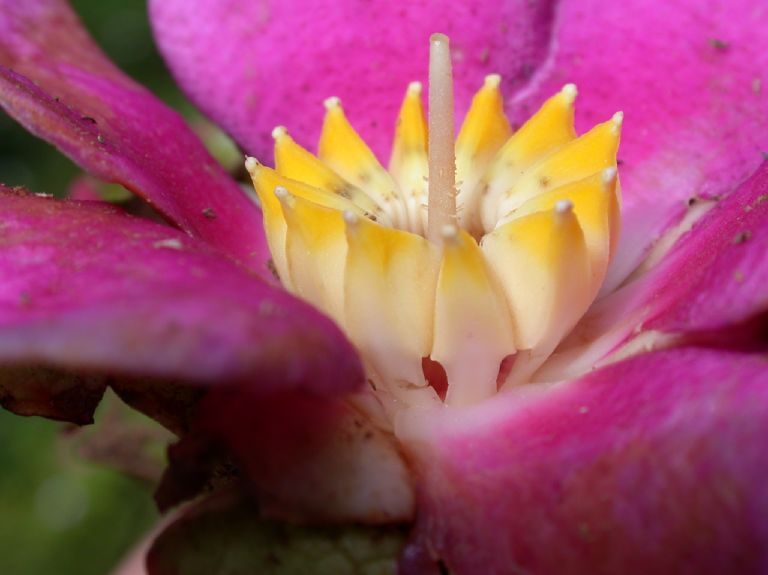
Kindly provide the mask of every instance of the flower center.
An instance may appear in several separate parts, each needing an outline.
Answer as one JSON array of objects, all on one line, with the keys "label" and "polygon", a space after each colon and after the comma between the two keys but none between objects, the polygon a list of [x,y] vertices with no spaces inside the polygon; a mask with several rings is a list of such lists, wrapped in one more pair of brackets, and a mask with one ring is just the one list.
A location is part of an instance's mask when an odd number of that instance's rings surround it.
[{"label": "flower center", "polygon": [[455,143],[451,70],[448,38],[437,34],[430,39],[429,125],[421,103],[421,83],[409,84],[399,115],[389,169],[385,169],[348,121],[338,98],[329,98],[317,157],[296,143],[282,126],[274,129],[276,169],[270,169],[252,158],[245,161],[262,204],[266,233],[276,269],[286,288],[334,317],[360,351],[379,400],[392,410],[444,403],[459,406],[479,402],[503,388],[527,382],[589,307],[600,287],[617,240],[619,228],[619,194],[616,160],[622,118],[621,113],[578,138],[572,126],[576,88],[571,83],[544,103],[539,111],[513,134],[503,109],[499,75],[488,76],[473,100]]}]

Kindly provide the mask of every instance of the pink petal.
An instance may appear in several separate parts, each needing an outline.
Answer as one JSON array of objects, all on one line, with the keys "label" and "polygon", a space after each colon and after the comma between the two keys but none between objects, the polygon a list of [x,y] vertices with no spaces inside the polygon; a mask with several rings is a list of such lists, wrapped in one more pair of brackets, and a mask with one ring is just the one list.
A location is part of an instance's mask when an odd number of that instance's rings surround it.
[{"label": "pink petal", "polygon": [[647,354],[598,371],[579,380],[548,388],[542,387],[504,395],[461,414],[444,413],[431,427],[418,424],[408,442],[416,459],[422,499],[418,527],[419,544],[443,559],[450,573],[627,573],[760,573],[768,569],[765,543],[768,539],[768,489],[764,480],[768,467],[764,438],[768,429],[768,364],[763,356],[687,348]]},{"label": "pink petal", "polygon": [[610,117],[618,109],[626,113],[620,152],[624,219],[620,251],[612,275],[613,286],[633,269],[656,236],[681,215],[689,197],[727,194],[761,164],[761,151],[768,151],[768,98],[765,93],[768,88],[768,4],[751,0],[686,1],[650,3],[645,0],[614,2],[603,0],[565,0],[560,4],[555,32],[556,42],[552,58],[540,69],[529,89],[515,99],[516,119],[523,118],[565,82],[575,82],[581,90],[577,106],[577,125],[580,131]]},{"label": "pink petal", "polygon": [[[307,305],[251,275],[200,242],[170,228],[128,216],[103,204],[70,202],[39,198],[3,188],[0,192],[0,274],[0,362],[6,371],[45,367],[64,373],[107,375],[152,382],[160,380],[201,384],[242,383],[254,396],[303,389],[320,396],[342,394],[357,389],[363,380],[362,368],[352,347],[333,323]],[[0,388],[2,392],[25,394],[24,382],[20,379]],[[148,385],[149,391],[161,392],[163,385]]]},{"label": "pink petal", "polygon": [[411,521],[414,513],[414,496],[410,468],[403,460],[401,449],[392,433],[358,406],[361,397],[320,399],[303,393],[288,393],[254,401],[243,393],[229,393],[225,391],[208,396],[200,409],[203,429],[214,437],[221,439],[232,451],[255,491],[262,511],[266,516],[291,521],[311,522],[384,524]]},{"label": "pink petal", "polygon": [[200,0],[192,11],[184,0],[154,0],[150,2],[150,14],[158,44],[180,85],[206,113],[227,129],[246,150],[262,158],[272,157],[270,132],[276,124],[285,124],[303,145],[315,145],[323,117],[322,101],[331,95],[342,98],[351,120],[381,158],[386,161],[398,109],[408,82],[427,79],[428,37],[435,31],[449,34],[454,48],[457,105],[462,116],[485,74],[503,72],[507,93],[521,85],[544,58],[549,44],[554,2],[514,0],[481,3],[428,0],[394,3],[383,0],[356,2],[329,0],[248,2],[241,0]]},{"label": "pink petal", "polygon": [[20,3],[12,0],[0,0],[0,106],[32,132],[53,144],[85,169],[103,179],[120,183],[147,199],[159,211],[183,230],[204,240],[261,273],[268,255],[263,237],[259,210],[217,164],[178,115],[112,65],[94,44],[64,0],[31,0]]}]

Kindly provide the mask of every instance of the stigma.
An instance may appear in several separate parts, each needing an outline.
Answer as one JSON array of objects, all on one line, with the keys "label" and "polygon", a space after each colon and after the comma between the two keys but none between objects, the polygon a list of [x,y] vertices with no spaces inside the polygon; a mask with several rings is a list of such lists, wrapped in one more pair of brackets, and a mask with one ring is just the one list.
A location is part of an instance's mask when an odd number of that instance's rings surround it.
[{"label": "stigma", "polygon": [[601,285],[618,239],[620,198],[616,157],[622,122],[621,112],[578,137],[574,129],[575,85],[569,84],[546,101],[522,127],[513,132],[504,111],[500,75],[488,75],[473,100],[456,137],[454,133],[453,88],[449,39],[437,33],[430,38],[429,117],[424,114],[421,82],[409,83],[396,123],[394,143],[388,167],[384,167],[348,121],[339,97],[328,98],[317,156],[292,139],[286,127],[274,128],[275,169],[248,157],[246,164],[262,206],[265,229],[275,268],[285,288],[329,314],[343,329],[362,355],[373,390],[388,409],[473,405],[507,388],[527,383],[591,305]]}]

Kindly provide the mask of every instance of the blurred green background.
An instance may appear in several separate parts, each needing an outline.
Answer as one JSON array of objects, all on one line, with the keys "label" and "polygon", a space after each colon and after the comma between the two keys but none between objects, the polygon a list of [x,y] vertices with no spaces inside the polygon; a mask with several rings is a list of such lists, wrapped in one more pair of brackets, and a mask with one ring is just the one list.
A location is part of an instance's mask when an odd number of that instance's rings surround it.
[{"label": "blurred green background", "polygon": [[[14,416],[0,408],[0,575],[106,575],[123,555],[157,520],[149,485],[101,466],[84,462],[62,446],[62,425],[47,420]],[[144,0],[72,0],[72,4],[103,49],[129,74],[150,88],[164,100],[195,121],[194,112],[175,87],[152,43]],[[80,170],[47,144],[29,135],[0,111],[0,182],[10,185],[22,185],[33,191],[61,195]]]}]

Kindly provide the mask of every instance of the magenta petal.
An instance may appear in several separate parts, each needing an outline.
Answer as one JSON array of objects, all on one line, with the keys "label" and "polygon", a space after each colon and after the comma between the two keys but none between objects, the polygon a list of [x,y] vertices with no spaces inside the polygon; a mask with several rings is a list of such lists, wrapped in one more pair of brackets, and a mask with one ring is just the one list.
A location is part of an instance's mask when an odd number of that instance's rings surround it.
[{"label": "magenta petal", "polygon": [[399,106],[408,82],[427,79],[428,37],[435,31],[450,35],[454,49],[457,105],[462,116],[485,74],[503,72],[507,93],[519,87],[546,56],[555,2],[515,0],[482,3],[421,0],[401,3],[378,0],[358,2],[330,0],[249,2],[242,0],[201,0],[192,11],[185,0],[150,1],[150,14],[158,44],[180,85],[205,112],[229,131],[249,152],[262,158],[271,157],[270,131],[277,124],[285,124],[303,145],[314,146],[322,122],[324,98],[340,96],[353,123],[375,150],[385,161]]},{"label": "magenta petal", "polygon": [[64,0],[31,0],[23,3],[1,0],[0,8],[0,106],[32,132],[53,144],[85,169],[106,180],[120,183],[145,198],[159,211],[185,231],[208,242],[252,268],[261,272],[267,257],[259,210],[205,150],[200,142],[177,114],[113,66],[94,44]]},{"label": "magenta petal", "polygon": [[69,202],[40,198],[4,189],[0,196],[0,274],[0,363],[6,368],[41,366],[65,371],[202,384],[241,383],[255,396],[300,389],[319,395],[338,395],[357,389],[363,380],[363,372],[354,350],[334,324],[309,306],[256,278],[203,244],[171,228],[127,216],[102,204]]},{"label": "magenta petal", "polygon": [[626,113],[620,152],[624,218],[621,247],[613,274],[616,281],[628,273],[658,234],[683,212],[685,200],[695,195],[706,196],[725,194],[755,170],[761,161],[761,151],[768,151],[768,98],[765,93],[768,88],[768,4],[751,0],[729,0],[668,2],[585,0],[564,0],[559,6],[554,54],[523,99],[518,99],[512,110],[520,120],[566,82],[574,82],[581,88],[577,108],[577,128],[583,130],[621,110]]},{"label": "magenta petal", "polygon": [[652,305],[645,328],[670,333],[698,332],[710,333],[748,322],[754,317],[768,312],[768,170],[768,161],[735,192],[712,209],[676,247],[647,279],[650,289],[646,296]]},{"label": "magenta petal", "polygon": [[455,575],[482,573],[592,574],[705,573],[764,573],[768,568],[768,483],[768,454],[764,439],[768,433],[768,364],[763,356],[685,348],[653,353],[618,363],[570,383],[504,395],[461,414],[448,414],[408,440],[416,457],[422,502],[418,531],[421,545],[433,550]]}]

